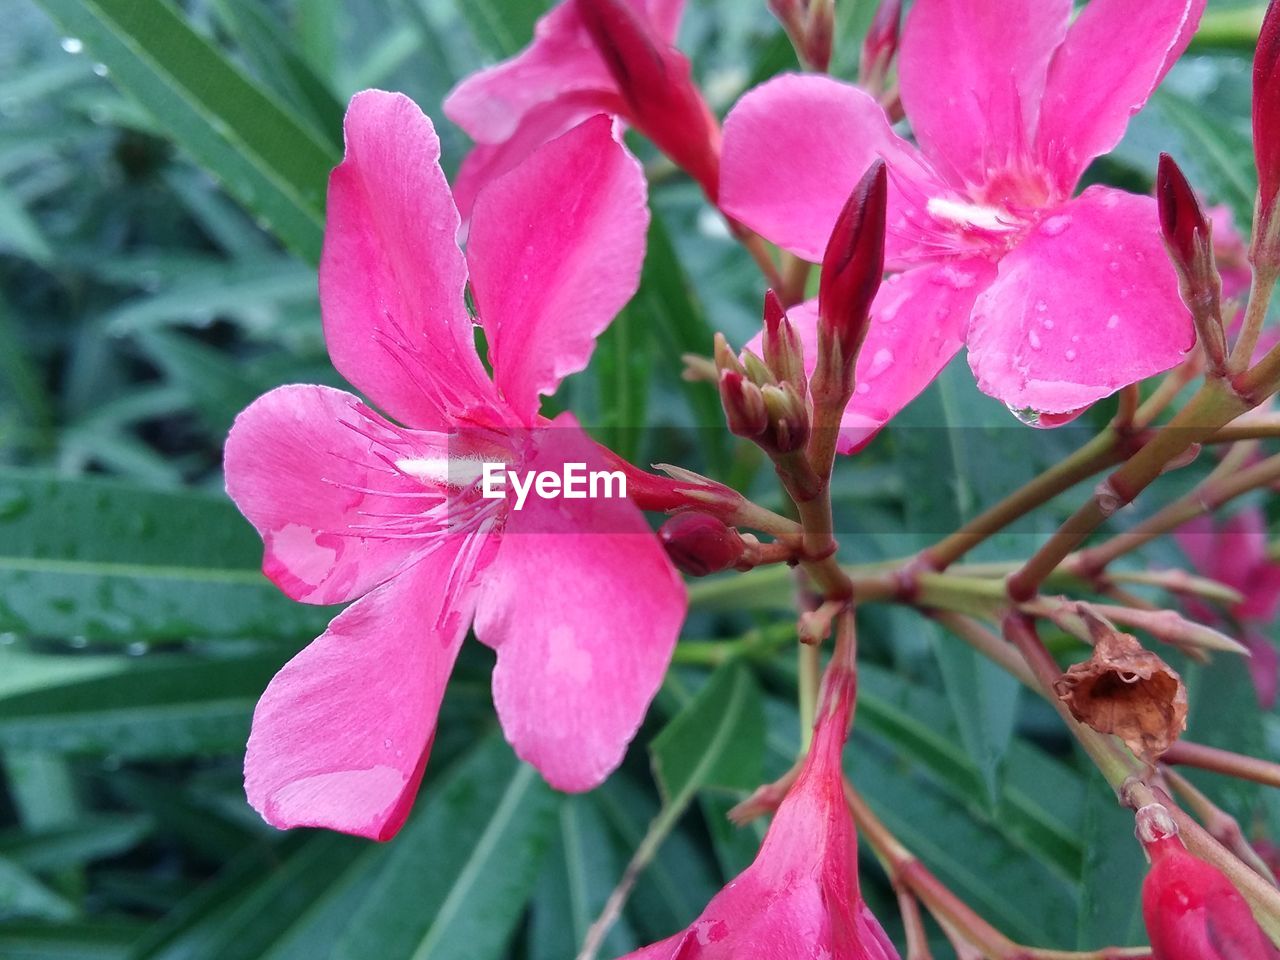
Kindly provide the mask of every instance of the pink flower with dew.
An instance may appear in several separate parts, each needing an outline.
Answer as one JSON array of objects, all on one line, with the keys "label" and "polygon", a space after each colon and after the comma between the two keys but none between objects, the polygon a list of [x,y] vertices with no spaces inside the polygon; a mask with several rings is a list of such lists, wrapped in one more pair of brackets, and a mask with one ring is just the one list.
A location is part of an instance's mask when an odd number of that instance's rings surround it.
[{"label": "pink flower with dew", "polygon": [[[1219,524],[1210,516],[1199,517],[1183,526],[1175,535],[1178,543],[1199,572],[1238,591],[1245,598],[1227,612],[1242,634],[1241,639],[1250,650],[1249,667],[1260,702],[1268,710],[1275,704],[1280,684],[1280,655],[1268,633],[1274,626],[1280,607],[1280,565],[1268,557],[1268,535],[1264,516],[1257,507],[1240,511]],[[1211,622],[1222,619],[1217,611],[1203,602],[1192,599],[1187,601],[1189,612],[1197,618]]]},{"label": "pink flower with dew", "polygon": [[820,258],[838,213],[858,177],[877,156],[889,163],[891,184],[886,251],[887,269],[903,272],[882,287],[858,369],[860,387],[850,406],[840,449],[850,453],[923,389],[964,343],[980,388],[1040,426],[1065,422],[1094,401],[1178,363],[1193,343],[1193,329],[1161,242],[1154,199],[1095,185],[1072,197],[1080,176],[1093,158],[1108,151],[1185,47],[1202,13],[1205,0],[1152,0],[1137,10],[1129,0],[1092,0],[1072,23],[1072,0],[917,0],[907,18],[899,54],[900,95],[920,148],[895,135],[878,103],[856,87],[818,76],[781,76],[746,94],[725,121],[721,200],[724,211],[783,247],[815,263]]},{"label": "pink flower with dew", "polygon": [[[688,61],[673,47],[685,0],[563,0],[537,22],[532,43],[515,57],[463,79],[446,98],[443,111],[478,144],[464,161],[455,181],[455,197],[465,218],[475,193],[489,179],[511,168],[534,148],[594,114],[602,112],[622,118],[644,132],[715,195],[718,175],[719,128],[693,85]],[[628,91],[619,83],[619,70],[642,88]],[[613,63],[602,54],[600,43],[608,44]]]},{"label": "pink flower with dew", "polygon": [[825,680],[812,745],[799,776],[780,805],[754,862],[712,899],[699,918],[686,930],[631,954],[624,960],[737,960],[747,957],[765,960],[898,960],[900,956],[859,894],[856,833],[843,791],[842,753],[852,716],[857,681],[852,663],[832,663]]},{"label": "pink flower with dew", "polygon": [[[321,386],[291,385],[267,393],[239,415],[226,445],[227,491],[264,538],[266,574],[291,598],[310,603],[354,602],[272,679],[255,712],[246,761],[246,790],[251,804],[276,827],[319,826],[379,839],[393,836],[407,816],[423,772],[445,686],[468,626],[497,654],[492,690],[500,722],[515,751],[560,790],[584,790],[601,782],[620,761],[664,675],[685,611],[684,587],[638,509],[626,499],[529,499],[522,510],[481,494],[481,461],[560,473],[568,462],[602,470],[607,457],[566,413],[550,421],[539,415],[540,396],[586,365],[597,337],[637,288],[648,218],[644,178],[607,117],[594,117],[547,144],[478,195],[465,257],[456,242],[460,219],[439,164],[439,144],[431,123],[407,97],[369,90],[353,98],[345,120],[346,154],[330,181],[320,289],[325,336],[334,365],[397,422],[385,418],[354,395]],[[492,380],[477,354],[464,297],[468,281],[487,341]]]}]

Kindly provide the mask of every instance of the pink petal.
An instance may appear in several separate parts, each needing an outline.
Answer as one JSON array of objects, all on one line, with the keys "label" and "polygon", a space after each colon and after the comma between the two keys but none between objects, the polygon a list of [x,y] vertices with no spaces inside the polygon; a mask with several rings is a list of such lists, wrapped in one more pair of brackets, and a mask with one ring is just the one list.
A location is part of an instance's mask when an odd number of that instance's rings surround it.
[{"label": "pink petal", "polygon": [[464,159],[455,178],[453,190],[454,200],[464,220],[469,220],[478,192],[489,182],[515,168],[540,146],[561,135],[599,112],[620,113],[621,103],[614,95],[603,96],[594,94],[568,94],[529,110],[511,137],[501,142],[477,144]]},{"label": "pink petal", "polygon": [[835,221],[853,188],[877,156],[889,163],[891,183],[886,256],[891,265],[914,261],[934,241],[930,239],[932,218],[924,211],[929,198],[950,192],[915,149],[892,132],[882,109],[865,91],[824,77],[788,75],[770,81],[746,94],[725,119],[720,201],[724,211],[773,242],[813,262],[821,261]]},{"label": "pink petal", "polygon": [[[522,510],[510,512],[498,553],[482,584],[475,625],[476,636],[498,652],[493,679],[494,703],[507,738],[521,758],[535,765],[553,787],[577,792],[599,785],[620,762],[664,676],[687,607],[683,584],[639,511],[623,499],[543,500],[532,494]],[[536,435],[537,452],[522,468],[561,472],[565,463],[585,463],[588,470],[604,469],[603,458],[567,413]]]},{"label": "pink petal", "polygon": [[332,622],[326,632],[296,656],[273,679],[256,707],[245,763],[247,796],[251,805],[276,827],[322,827],[380,840],[393,837],[406,818],[419,785],[434,732],[439,705],[469,619],[470,608],[449,609],[445,591],[450,565],[462,542],[458,540],[349,607]]},{"label": "pink petal", "polygon": [[[531,44],[513,58],[464,78],[449,94],[443,103],[445,114],[479,143],[496,144],[512,138],[529,113],[566,96],[593,104],[590,112],[613,112],[620,104],[615,83],[579,17],[575,0],[563,0],[537,22]],[[685,0],[631,0],[636,6],[646,10],[658,36],[674,44]]]},{"label": "pink petal", "polygon": [[467,250],[477,311],[486,334],[495,383],[508,405],[531,424],[539,406],[539,394],[552,394],[564,376],[586,368],[597,337],[637,290],[648,225],[647,192],[642,168],[616,137],[611,118],[601,114],[540,148],[515,170],[489,184],[476,198]]},{"label": "pink petal", "polygon": [[1260,706],[1266,710],[1271,710],[1275,705],[1280,687],[1280,654],[1277,650],[1274,641],[1263,632],[1250,632],[1245,638],[1245,642],[1250,652],[1248,666]]},{"label": "pink petal", "polygon": [[[996,275],[994,265],[978,260],[920,268],[890,277],[881,287],[872,309],[872,321],[856,366],[857,389],[843,417],[838,447],[841,453],[855,453],[867,444],[887,422],[924,390],[962,346],[974,300]],[[816,365],[817,337],[816,301],[810,301],[787,312],[804,344],[806,369],[811,375]],[[759,355],[762,340],[758,334],[747,346]]]},{"label": "pink petal", "polygon": [[1155,201],[1097,185],[1054,211],[1000,262],[998,278],[976,301],[968,341],[970,362],[981,389],[1015,409],[1053,413],[1076,411],[1120,388],[1176,366],[1195,341],[1189,314],[1180,299],[1176,279],[1161,244]]},{"label": "pink petal", "polygon": [[[224,464],[228,494],[265,540],[264,573],[293,599],[323,605],[357,598],[390,577],[424,547],[422,541],[386,538],[369,529],[373,514],[402,512],[419,501],[405,498],[423,493],[422,484],[397,473],[370,451],[379,447],[371,438],[381,436],[397,438],[403,435],[351,394],[321,386],[297,385],[280,387],[259,398],[238,416],[225,445]],[[429,435],[418,435],[424,444],[433,442]]]},{"label": "pink petal", "polygon": [[456,241],[459,219],[439,164],[439,143],[431,123],[412,101],[401,95],[366,90],[352,99],[345,121],[346,155],[330,179],[325,242],[320,267],[320,294],[326,339],[333,363],[344,376],[400,421],[412,426],[442,428],[462,411],[488,402],[493,393],[474,349],[472,327],[463,299],[467,271]]},{"label": "pink petal", "polygon": [[1142,106],[1186,47],[1203,12],[1207,0],[1147,0],[1137,9],[1131,0],[1090,0],[1070,29],[1049,70],[1038,132],[1039,153],[1055,174],[1062,192],[1069,193],[1092,158],[1107,153],[1120,141],[1130,119]]},{"label": "pink petal", "polygon": [[445,114],[479,143],[499,143],[513,136],[529,111],[567,94],[609,94],[615,92],[616,85],[580,20],[575,3],[571,0],[559,4],[537,21],[532,43],[513,58],[464,78],[447,96],[443,105]]},{"label": "pink petal", "polygon": [[902,104],[926,156],[955,183],[985,184],[994,172],[1024,166],[1019,161],[1029,158],[1038,110],[1051,57],[1065,36],[1072,9],[1071,0],[917,0],[906,19],[900,51],[899,69]]}]

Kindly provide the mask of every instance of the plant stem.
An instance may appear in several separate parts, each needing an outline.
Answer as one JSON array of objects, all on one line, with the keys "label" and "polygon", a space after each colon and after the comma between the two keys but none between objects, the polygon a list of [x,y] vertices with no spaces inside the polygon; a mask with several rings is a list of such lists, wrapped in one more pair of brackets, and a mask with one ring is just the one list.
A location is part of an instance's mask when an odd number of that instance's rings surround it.
[{"label": "plant stem", "polygon": [[1237,374],[1245,370],[1249,365],[1257,345],[1277,277],[1276,267],[1254,263],[1248,303],[1239,336],[1230,356],[1228,369],[1231,374]]},{"label": "plant stem", "polygon": [[1280,788],[1280,764],[1213,747],[1181,740],[1174,743],[1162,758],[1165,763],[1193,767],[1273,787]]}]

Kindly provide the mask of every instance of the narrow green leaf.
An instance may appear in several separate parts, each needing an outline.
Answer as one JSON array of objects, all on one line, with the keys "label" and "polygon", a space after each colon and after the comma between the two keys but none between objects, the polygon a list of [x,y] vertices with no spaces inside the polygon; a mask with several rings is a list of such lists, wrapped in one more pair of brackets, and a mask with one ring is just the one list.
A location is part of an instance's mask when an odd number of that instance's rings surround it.
[{"label": "narrow green leaf", "polygon": [[253,706],[280,663],[278,656],[207,662],[193,657],[161,656],[134,660],[123,675],[86,679],[0,699],[0,748],[26,750],[39,749],[75,754],[108,754],[123,757],[168,757],[239,751],[246,740]]},{"label": "narrow green leaf", "polygon": [[1152,95],[1152,101],[1172,134],[1180,136],[1185,148],[1174,155],[1192,182],[1212,200],[1228,203],[1237,222],[1247,237],[1247,225],[1251,223],[1257,183],[1251,144],[1247,136],[1225,123],[1204,107],[1161,87]]},{"label": "narrow green leaf", "polygon": [[655,776],[661,789],[665,807],[683,809],[697,791],[709,786],[733,789],[750,789],[759,785],[762,774],[764,750],[764,716],[761,695],[750,670],[738,661],[729,661],[717,669],[697,693],[653,740],[650,749]]},{"label": "narrow green leaf", "polygon": [[104,922],[62,922],[45,924],[32,922],[7,921],[0,925],[0,955],[7,960],[134,960],[133,945],[139,935],[140,923],[115,920]]},{"label": "narrow green leaf", "polygon": [[496,59],[504,59],[517,53],[528,44],[531,38],[535,21],[546,9],[548,5],[544,0],[468,0],[457,7],[470,28],[475,40],[485,51]]},{"label": "narrow green leaf", "polygon": [[324,192],[328,174],[339,158],[331,143],[323,141],[188,25],[180,12],[165,0],[38,0],[66,33],[81,40],[96,60],[105,64],[116,84],[141,104],[169,136],[187,150],[291,249],[313,263],[318,259],[323,231]]},{"label": "narrow green leaf", "polygon": [[64,479],[23,471],[0,471],[0,629],[33,635],[130,642],[204,637],[305,640],[318,634],[335,611],[288,601],[260,572],[261,545],[252,529],[226,499],[193,493],[163,493],[141,487],[97,480]]},{"label": "narrow green leaf", "polygon": [[[501,738],[491,736],[472,752],[446,780],[434,785],[423,810],[398,835],[390,860],[363,907],[355,914],[335,949],[334,960],[491,960],[500,956],[528,902],[554,825],[555,796],[532,768],[517,761]],[[388,912],[387,903],[413,903],[413,910]]]},{"label": "narrow green leaf", "polygon": [[18,917],[52,920],[69,920],[78,912],[72,903],[43,884],[28,872],[9,860],[0,857],[0,921]]}]

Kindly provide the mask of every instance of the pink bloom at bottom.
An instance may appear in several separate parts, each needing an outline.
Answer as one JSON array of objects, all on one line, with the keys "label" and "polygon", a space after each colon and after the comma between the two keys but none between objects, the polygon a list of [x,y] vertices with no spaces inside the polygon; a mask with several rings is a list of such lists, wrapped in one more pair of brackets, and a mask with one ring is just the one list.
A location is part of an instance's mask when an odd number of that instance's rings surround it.
[{"label": "pink bloom at bottom", "polygon": [[698,919],[682,932],[631,954],[623,960],[896,960],[900,956],[859,894],[855,827],[844,797],[841,756],[852,714],[857,678],[851,669],[836,666],[828,671],[811,749],[799,776],[778,809],[754,863],[715,896]]}]

